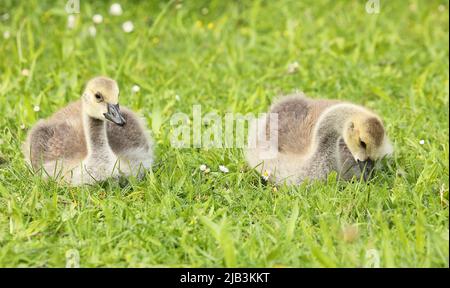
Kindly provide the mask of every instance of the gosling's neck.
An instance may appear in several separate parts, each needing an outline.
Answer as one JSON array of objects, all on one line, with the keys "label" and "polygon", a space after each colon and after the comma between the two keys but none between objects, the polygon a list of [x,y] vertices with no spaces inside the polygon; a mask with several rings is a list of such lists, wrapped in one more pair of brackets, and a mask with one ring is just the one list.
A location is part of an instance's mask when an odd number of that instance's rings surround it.
[{"label": "gosling's neck", "polygon": [[106,122],[102,120],[97,119],[90,116],[86,113],[82,113],[83,121],[83,126],[86,140],[87,148],[87,158],[103,158],[111,154],[111,148],[109,147],[107,135]]}]

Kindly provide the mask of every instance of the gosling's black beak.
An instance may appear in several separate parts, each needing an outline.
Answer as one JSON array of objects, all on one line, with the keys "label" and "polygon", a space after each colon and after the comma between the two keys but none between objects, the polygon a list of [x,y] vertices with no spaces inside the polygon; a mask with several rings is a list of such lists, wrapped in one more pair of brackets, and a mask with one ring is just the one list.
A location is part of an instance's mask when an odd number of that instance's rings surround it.
[{"label": "gosling's black beak", "polygon": [[363,175],[363,179],[366,181],[370,179],[371,178],[374,167],[374,161],[370,159],[366,159],[368,160],[362,161],[358,160],[357,162],[361,171],[361,172]]},{"label": "gosling's black beak", "polygon": [[104,117],[114,123],[120,126],[122,126],[126,124],[126,120],[125,119],[122,115],[120,111],[119,104],[114,105],[112,104],[107,104],[108,113],[104,113]]}]

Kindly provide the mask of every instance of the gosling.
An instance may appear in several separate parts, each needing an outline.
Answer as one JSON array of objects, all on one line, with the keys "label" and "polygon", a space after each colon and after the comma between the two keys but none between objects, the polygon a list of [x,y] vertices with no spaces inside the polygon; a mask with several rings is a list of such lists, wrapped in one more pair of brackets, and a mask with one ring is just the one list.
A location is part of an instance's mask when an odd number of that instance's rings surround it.
[{"label": "gosling", "polygon": [[[253,121],[249,129],[249,146],[246,151],[247,161],[251,167],[257,167],[265,179],[270,179],[277,184],[284,183],[291,185],[300,184],[306,179],[325,179],[330,172],[336,171],[341,179],[349,180],[355,177],[368,180],[372,174],[376,160],[393,153],[393,148],[386,134],[381,117],[363,107],[350,103],[333,100],[320,100],[308,99],[302,94],[295,94],[283,98],[271,107],[270,112],[278,116],[278,127],[273,127],[269,114]],[[276,145],[274,153],[269,153],[267,146]],[[276,136],[270,139],[270,134]]]},{"label": "gosling", "polygon": [[119,88],[115,81],[106,77],[97,77],[90,80],[87,84],[80,100],[74,102],[57,112],[47,120],[41,120],[30,130],[23,148],[23,152],[27,161],[35,171],[42,169],[45,178],[50,177],[62,180],[74,186],[93,183],[111,178],[127,177],[132,175],[141,178],[146,170],[150,169],[153,162],[153,143],[143,119],[139,117],[127,108],[119,107]]}]

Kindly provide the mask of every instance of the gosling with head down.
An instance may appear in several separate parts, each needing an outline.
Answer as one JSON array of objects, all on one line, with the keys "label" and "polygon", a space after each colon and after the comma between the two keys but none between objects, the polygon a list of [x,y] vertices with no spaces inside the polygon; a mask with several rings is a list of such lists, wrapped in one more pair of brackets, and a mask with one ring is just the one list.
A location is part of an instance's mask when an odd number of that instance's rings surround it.
[{"label": "gosling with head down", "polygon": [[96,77],[89,81],[80,100],[69,105],[56,113],[48,119],[39,121],[29,133],[23,149],[26,160],[30,163],[34,170],[44,170],[44,176],[59,178],[73,185],[89,184],[107,179],[133,175],[139,177],[144,175],[145,170],[151,169],[153,161],[152,141],[143,120],[127,108],[119,107],[119,88],[115,81],[106,77]]},{"label": "gosling with head down", "polygon": [[283,98],[271,107],[270,112],[278,116],[278,127],[276,132],[278,143],[276,156],[267,157],[265,139],[269,138],[270,122],[268,116],[256,120],[250,125],[249,136],[249,143],[255,143],[246,150],[246,157],[250,166],[255,167],[266,175],[271,175],[271,179],[277,183],[298,184],[307,179],[324,179],[331,171],[336,171],[342,179],[349,180],[355,177],[368,180],[373,172],[375,161],[393,152],[392,146],[386,134],[381,118],[373,112],[363,107],[350,103],[333,100],[320,100],[308,99],[302,93]]}]

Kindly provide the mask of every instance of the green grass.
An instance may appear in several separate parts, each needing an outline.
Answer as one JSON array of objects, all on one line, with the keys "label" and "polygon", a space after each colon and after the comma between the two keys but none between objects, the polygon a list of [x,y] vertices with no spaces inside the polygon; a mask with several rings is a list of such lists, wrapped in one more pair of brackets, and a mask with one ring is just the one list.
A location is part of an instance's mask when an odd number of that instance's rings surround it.
[{"label": "green grass", "polygon": [[[382,1],[380,14],[367,15],[364,1],[184,1],[180,9],[175,8],[178,2],[138,1],[120,1],[124,10],[123,16],[112,17],[108,13],[110,3],[82,1],[75,29],[68,29],[64,1],[23,1],[1,0],[0,14],[9,13],[9,19],[0,19],[0,266],[60,267],[66,265],[66,251],[77,249],[82,267],[178,266],[209,267],[233,266],[272,267],[359,267],[367,265],[366,253],[376,248],[382,267],[449,267],[449,88],[448,1]],[[175,149],[170,146],[170,117],[177,112],[192,113],[192,104],[201,104],[203,113],[213,112],[257,113],[266,111],[273,98],[298,89],[314,97],[345,99],[367,106],[382,115],[397,152],[370,183],[336,181],[334,174],[325,182],[306,183],[298,187],[277,187],[263,183],[256,172],[247,167],[241,149]],[[99,73],[117,79],[121,88],[121,103],[145,115],[155,137],[157,160],[153,171],[141,183],[133,180],[124,189],[112,182],[89,187],[72,188],[45,181],[27,168],[19,149],[29,128],[40,118],[45,118],[79,96],[86,81]],[[105,16],[93,39],[87,31],[96,12]],[[124,33],[120,25],[130,19],[136,27],[131,34]],[[299,71],[294,74],[286,74],[288,63],[299,62]],[[211,167],[211,173],[205,174],[198,170],[202,163]],[[219,172],[218,166],[224,164],[231,170],[226,174]],[[130,89],[136,83],[142,90],[133,96]],[[11,31],[9,40],[2,37],[4,31]],[[22,76],[22,69],[29,69],[29,76]],[[35,104],[40,106],[40,112],[32,111]]]}]

